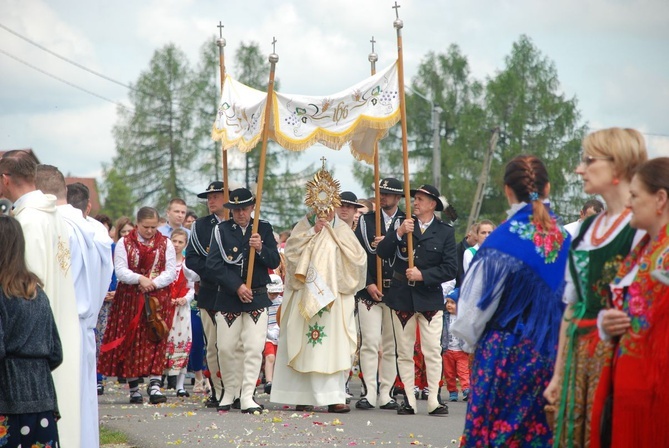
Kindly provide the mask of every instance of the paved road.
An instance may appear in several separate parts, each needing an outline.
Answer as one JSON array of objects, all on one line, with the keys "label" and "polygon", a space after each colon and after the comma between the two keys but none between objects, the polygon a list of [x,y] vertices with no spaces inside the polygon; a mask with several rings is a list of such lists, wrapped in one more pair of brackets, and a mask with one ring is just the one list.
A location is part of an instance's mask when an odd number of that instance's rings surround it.
[{"label": "paved road", "polygon": [[[168,403],[160,405],[128,405],[127,385],[117,384],[107,384],[105,395],[99,397],[100,423],[128,434],[130,445],[140,448],[154,448],[178,445],[203,447],[240,446],[290,446],[295,447],[344,446],[412,446],[455,447],[463,429],[466,403],[449,403],[450,415],[445,417],[427,416],[426,401],[418,401],[418,414],[413,416],[398,416],[396,412],[376,409],[363,411],[354,408],[355,397],[351,403],[352,411],[347,414],[328,414],[325,408],[318,408],[312,413],[297,413],[292,408],[268,402],[268,394],[257,394],[257,401],[266,407],[267,411],[260,415],[241,414],[238,410],[220,414],[203,406],[204,396],[177,399],[172,391],[168,391]],[[353,382],[351,389],[355,396],[359,395],[360,382]]]}]

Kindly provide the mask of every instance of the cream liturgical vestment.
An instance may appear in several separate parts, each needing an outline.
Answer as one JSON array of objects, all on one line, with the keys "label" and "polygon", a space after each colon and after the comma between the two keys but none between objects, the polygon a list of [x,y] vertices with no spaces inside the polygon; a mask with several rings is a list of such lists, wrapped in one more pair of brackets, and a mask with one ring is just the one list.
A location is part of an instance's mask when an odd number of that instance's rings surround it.
[{"label": "cream liturgical vestment", "polygon": [[99,430],[96,373],[96,349],[94,329],[97,323],[97,317],[107,291],[113,269],[111,250],[112,241],[104,227],[99,222],[86,220],[80,211],[67,203],[57,207],[69,228],[71,260],[71,272],[73,277],[82,342],[81,351],[81,446],[94,448],[99,446]]},{"label": "cream liturgical vestment", "polygon": [[58,407],[61,417],[58,423],[60,442],[61,447],[80,447],[80,420],[81,416],[80,401],[80,367],[81,363],[80,356],[81,339],[78,315],[73,282],[71,274],[71,265],[68,228],[56,207],[56,197],[37,190],[26,194],[15,202],[14,215],[22,227],[26,242],[26,266],[44,282],[44,290],[49,299],[63,347],[63,362],[52,374],[57,395]]},{"label": "cream liturgical vestment", "polygon": [[325,226],[317,235],[305,217],[295,227],[286,244],[284,253],[287,266],[286,281],[280,321],[280,333],[276,364],[271,396],[271,402],[318,406],[345,403],[345,385],[357,343],[357,336],[354,318],[354,294],[365,286],[367,256],[350,227],[337,217],[331,227]]}]

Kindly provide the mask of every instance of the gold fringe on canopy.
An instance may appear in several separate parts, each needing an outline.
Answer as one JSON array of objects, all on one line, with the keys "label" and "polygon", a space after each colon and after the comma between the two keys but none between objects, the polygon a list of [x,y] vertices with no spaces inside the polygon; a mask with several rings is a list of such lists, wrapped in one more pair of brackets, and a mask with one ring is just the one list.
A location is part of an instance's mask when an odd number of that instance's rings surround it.
[{"label": "gold fringe on canopy", "polygon": [[[299,95],[286,95],[275,91],[269,137],[288,150],[302,151],[316,143],[320,143],[332,149],[339,149],[346,144],[350,144],[352,154],[358,159],[372,164],[375,144],[387,135],[388,129],[400,120],[397,64],[395,63],[384,70],[339,93],[323,97]],[[224,149],[236,147],[244,153],[253,149],[261,138],[266,94],[241,84],[228,76],[225,84],[212,134],[213,139],[222,141]]]}]

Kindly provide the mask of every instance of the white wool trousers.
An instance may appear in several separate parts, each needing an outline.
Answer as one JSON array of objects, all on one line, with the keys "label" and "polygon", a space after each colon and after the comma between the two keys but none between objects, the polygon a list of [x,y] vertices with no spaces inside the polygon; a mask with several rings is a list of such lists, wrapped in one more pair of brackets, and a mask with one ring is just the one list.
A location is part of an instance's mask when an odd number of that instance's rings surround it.
[{"label": "white wool trousers", "polygon": [[[395,341],[393,333],[391,310],[382,302],[378,302],[370,307],[361,299],[358,303],[358,321],[361,335],[360,354],[360,366],[366,389],[365,397],[371,405],[377,406],[377,392],[379,405],[385,405],[392,399],[390,392],[395,380],[397,372],[395,348]],[[379,364],[379,350],[382,354]],[[377,375],[378,377],[378,391],[377,388]]]},{"label": "white wool trousers", "polygon": [[413,392],[415,381],[414,358],[414,346],[416,338],[416,327],[420,328],[421,350],[424,356],[426,368],[426,375],[430,392],[427,403],[428,413],[440,406],[437,398],[442,371],[441,338],[443,327],[443,311],[438,311],[429,322],[421,312],[414,313],[403,326],[395,311],[391,310],[397,353],[398,371],[410,406],[416,411],[416,400]]}]

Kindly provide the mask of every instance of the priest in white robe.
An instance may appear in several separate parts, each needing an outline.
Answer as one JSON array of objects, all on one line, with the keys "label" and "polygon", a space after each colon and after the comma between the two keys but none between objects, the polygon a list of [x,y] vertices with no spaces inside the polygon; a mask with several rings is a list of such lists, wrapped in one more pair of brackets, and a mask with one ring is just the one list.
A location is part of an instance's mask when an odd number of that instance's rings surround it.
[{"label": "priest in white robe", "polygon": [[40,278],[44,284],[44,290],[49,299],[63,347],[63,363],[52,374],[57,395],[58,407],[61,419],[57,422],[61,447],[82,447],[80,439],[81,432],[80,423],[81,414],[80,397],[80,354],[81,338],[78,320],[77,306],[72,278],[68,228],[56,207],[56,198],[52,195],[46,195],[35,188],[35,171],[37,162],[30,153],[20,150],[6,152],[0,159],[0,193],[14,203],[13,214],[22,226],[26,242],[26,261],[28,268]]},{"label": "priest in white robe", "polygon": [[347,412],[345,385],[357,343],[357,335],[354,317],[354,293],[363,288],[366,278],[366,254],[349,226],[331,212],[329,216],[315,221],[314,225],[305,217],[295,227],[286,243],[284,254],[287,266],[286,284],[280,319],[280,335],[271,398],[271,402],[318,406],[328,405],[329,412]]}]

